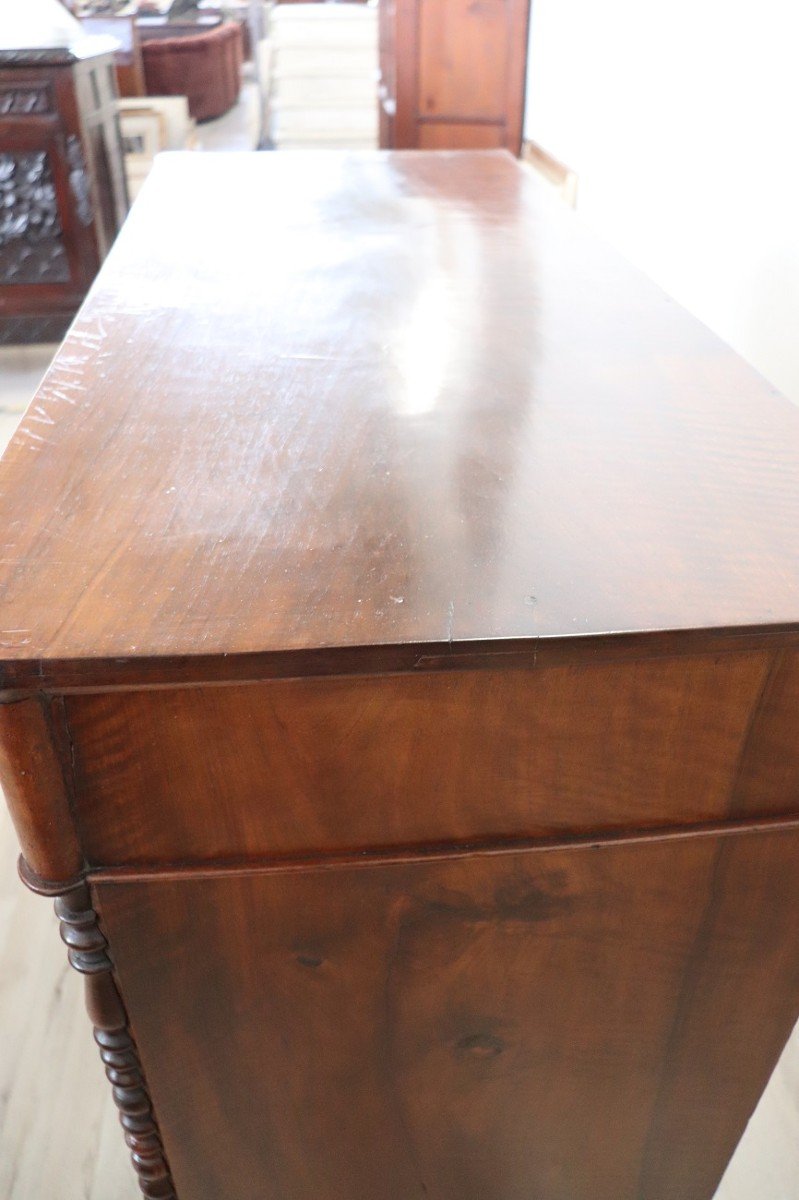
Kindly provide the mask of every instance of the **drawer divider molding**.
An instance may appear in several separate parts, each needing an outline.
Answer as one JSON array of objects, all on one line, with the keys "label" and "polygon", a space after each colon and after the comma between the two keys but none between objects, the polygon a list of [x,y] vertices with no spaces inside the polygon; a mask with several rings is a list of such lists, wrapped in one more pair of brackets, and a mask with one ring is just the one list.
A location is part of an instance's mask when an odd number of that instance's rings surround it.
[{"label": "drawer divider molding", "polygon": [[[545,853],[567,849],[582,850],[599,850],[611,846],[677,842],[700,838],[790,832],[799,830],[799,815],[706,822],[685,825],[541,838],[517,838],[424,846],[377,848],[320,855],[286,856],[270,859],[161,864],[135,864],[102,868],[87,868],[88,882],[106,884],[189,879],[232,877],[245,875],[286,873],[300,871],[411,864],[417,862],[455,860],[476,855],[494,856],[518,853]],[[25,881],[24,863],[21,859],[20,873]]]}]

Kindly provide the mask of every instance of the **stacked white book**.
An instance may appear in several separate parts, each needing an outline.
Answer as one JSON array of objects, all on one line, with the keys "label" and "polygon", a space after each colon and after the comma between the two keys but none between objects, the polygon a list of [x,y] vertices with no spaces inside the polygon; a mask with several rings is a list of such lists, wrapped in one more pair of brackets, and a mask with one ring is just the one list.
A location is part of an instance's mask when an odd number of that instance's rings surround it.
[{"label": "stacked white book", "polygon": [[375,148],[378,143],[377,81],[378,77],[377,4],[327,3],[275,4],[270,13],[271,68],[270,73],[270,134],[277,149],[318,148]]}]

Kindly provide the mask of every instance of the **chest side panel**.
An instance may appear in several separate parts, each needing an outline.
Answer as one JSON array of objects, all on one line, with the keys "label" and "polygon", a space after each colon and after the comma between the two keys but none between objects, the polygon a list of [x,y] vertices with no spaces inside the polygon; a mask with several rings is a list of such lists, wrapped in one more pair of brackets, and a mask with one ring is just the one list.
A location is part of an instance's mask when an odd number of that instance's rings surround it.
[{"label": "chest side panel", "polygon": [[180,1200],[251,1200],[254,1185],[265,1200],[402,1200],[424,1194],[434,1200],[639,1200],[709,1200],[799,1013],[799,835],[794,831],[446,859],[436,861],[96,885],[97,902],[148,1079]]}]

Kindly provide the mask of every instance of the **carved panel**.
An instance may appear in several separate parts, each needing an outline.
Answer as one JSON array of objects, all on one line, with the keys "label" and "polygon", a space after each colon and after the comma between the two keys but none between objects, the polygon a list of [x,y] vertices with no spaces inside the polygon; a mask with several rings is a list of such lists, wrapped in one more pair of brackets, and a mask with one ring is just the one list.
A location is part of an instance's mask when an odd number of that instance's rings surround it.
[{"label": "carved panel", "polygon": [[52,111],[50,88],[45,84],[1,84],[0,89],[0,115],[25,116],[46,113]]},{"label": "carved panel", "polygon": [[36,343],[56,343],[62,340],[70,324],[73,315],[71,311],[66,313],[46,314],[41,316],[24,314],[22,315],[0,316],[0,346]]},{"label": "carved panel", "polygon": [[138,1052],[129,1028],[127,1014],[114,979],[106,940],[101,930],[88,887],[84,884],[56,898],[55,907],[71,965],[86,977],[87,1008],[94,1027],[94,1035],[109,1080],[141,1192],[149,1200],[177,1200]]},{"label": "carved panel", "polygon": [[77,136],[71,135],[67,140],[67,158],[70,169],[69,180],[75,203],[78,220],[86,227],[91,226],[93,219],[93,212],[91,196],[91,187],[81,142]]},{"label": "carved panel", "polygon": [[54,47],[50,48],[27,49],[23,48],[0,48],[0,66],[29,66],[64,65],[73,63],[76,59],[69,48]]},{"label": "carved panel", "polygon": [[67,283],[70,275],[57,204],[55,187],[47,153],[43,151],[29,152],[0,152],[0,284]]}]

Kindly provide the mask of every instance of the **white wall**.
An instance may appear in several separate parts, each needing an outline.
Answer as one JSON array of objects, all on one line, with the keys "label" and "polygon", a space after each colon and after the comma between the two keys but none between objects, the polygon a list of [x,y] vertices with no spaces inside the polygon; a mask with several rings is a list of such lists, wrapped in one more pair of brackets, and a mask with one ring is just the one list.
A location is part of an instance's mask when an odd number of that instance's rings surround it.
[{"label": "white wall", "polygon": [[578,207],[585,219],[740,352],[783,391],[799,403],[799,0],[533,0],[525,134],[579,174]]},{"label": "white wall", "polygon": [[58,0],[0,0],[0,48],[28,48],[66,46],[82,35],[82,27]]}]

